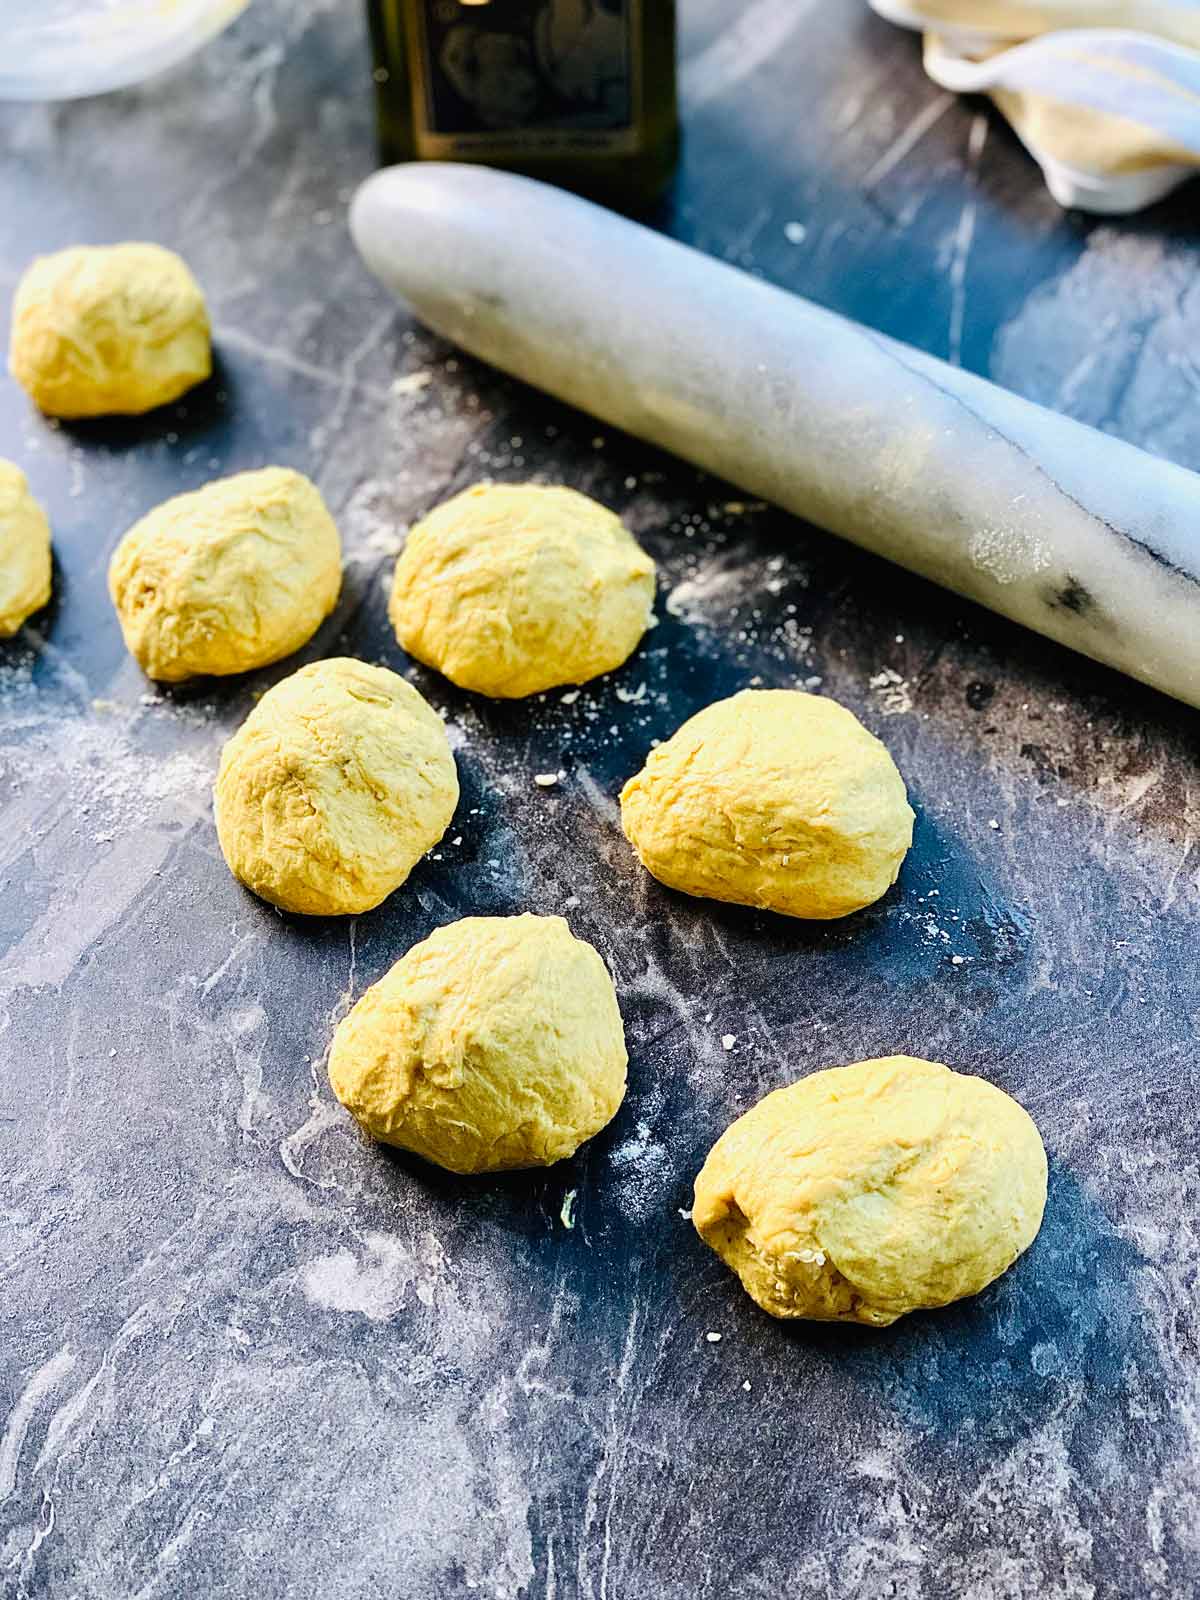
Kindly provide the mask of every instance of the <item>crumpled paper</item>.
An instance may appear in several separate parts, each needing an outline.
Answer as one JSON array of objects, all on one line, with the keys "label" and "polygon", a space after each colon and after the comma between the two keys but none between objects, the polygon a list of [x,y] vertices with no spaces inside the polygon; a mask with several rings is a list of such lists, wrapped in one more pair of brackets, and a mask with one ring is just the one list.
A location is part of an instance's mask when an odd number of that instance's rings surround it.
[{"label": "crumpled paper", "polygon": [[875,11],[888,20],[924,33],[924,65],[930,77],[949,91],[990,95],[1041,167],[1052,195],[1062,205],[1108,215],[1132,213],[1154,202],[1200,171],[1200,5],[1194,0],[868,0]]}]

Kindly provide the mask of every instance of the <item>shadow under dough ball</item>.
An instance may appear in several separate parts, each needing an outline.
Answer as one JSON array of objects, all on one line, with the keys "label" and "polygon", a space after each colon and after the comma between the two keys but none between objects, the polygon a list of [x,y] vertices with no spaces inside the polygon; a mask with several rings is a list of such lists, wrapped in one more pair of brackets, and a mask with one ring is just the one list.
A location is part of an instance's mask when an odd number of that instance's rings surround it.
[{"label": "shadow under dough ball", "polygon": [[645,868],[663,884],[691,895],[744,904],[807,919],[831,919],[852,913],[878,900],[894,883],[911,842],[914,818],[901,777],[888,751],[848,710],[828,698],[787,690],[748,690],[704,708],[650,754],[642,770],[624,786],[621,797],[622,827]]},{"label": "shadow under dough ball", "polygon": [[580,684],[621,665],[635,649],[650,622],[655,590],[655,566],[612,511],[568,487],[492,484],[467,489],[439,507],[411,529],[395,571],[389,614],[401,646],[417,659],[442,672],[459,687],[497,698],[520,698],[560,685]]},{"label": "shadow under dough ball", "polygon": [[174,400],[212,374],[210,324],[203,293],[181,257],[154,243],[128,243],[101,247],[75,247],[36,259],[20,279],[13,303],[9,364],[13,376],[45,414],[68,419],[112,415],[139,415]]},{"label": "shadow under dough ball", "polygon": [[414,687],[391,671],[348,658],[331,658],[301,668],[267,692],[224,748],[214,790],[214,810],[219,843],[230,870],[248,889],[285,910],[312,915],[351,915],[373,909],[406,880],[415,865],[444,834],[459,800],[457,771],[442,720]]},{"label": "shadow under dough ball", "polygon": [[109,565],[109,587],[127,648],[150,678],[174,683],[199,675],[228,675],[255,669],[286,657],[307,642],[335,606],[341,586],[341,545],[337,528],[316,486],[292,469],[273,467],[233,475],[163,502],[132,527],[117,546]]},{"label": "shadow under dough ball", "polygon": [[403,1148],[454,1172],[466,1174],[549,1165],[569,1156],[613,1118],[625,1094],[627,1058],[622,1021],[612,980],[598,951],[573,935],[562,917],[467,917],[442,928],[411,949],[362,997],[335,1031],[328,1073],[336,1096],[372,1138]]},{"label": "shadow under dough ball", "polygon": [[773,1316],[886,1326],[907,1313],[977,1294],[1007,1269],[1032,1242],[1041,1224],[1047,1193],[1047,1158],[1036,1127],[1026,1111],[998,1087],[942,1065],[910,1057],[890,1057],[822,1071],[765,1097],[729,1127],[713,1147],[696,1181],[692,1222],[702,1237],[738,1275],[751,1299]]}]

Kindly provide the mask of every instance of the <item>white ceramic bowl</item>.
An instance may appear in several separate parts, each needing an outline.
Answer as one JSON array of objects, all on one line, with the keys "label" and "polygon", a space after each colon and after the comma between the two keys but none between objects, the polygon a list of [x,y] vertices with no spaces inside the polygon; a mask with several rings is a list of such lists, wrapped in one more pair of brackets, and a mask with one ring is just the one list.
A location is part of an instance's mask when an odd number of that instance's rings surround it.
[{"label": "white ceramic bowl", "polygon": [[3,11],[3,49],[0,53],[0,99],[57,100],[76,98],[132,85],[179,62],[230,23],[246,6],[249,0],[0,0]]}]

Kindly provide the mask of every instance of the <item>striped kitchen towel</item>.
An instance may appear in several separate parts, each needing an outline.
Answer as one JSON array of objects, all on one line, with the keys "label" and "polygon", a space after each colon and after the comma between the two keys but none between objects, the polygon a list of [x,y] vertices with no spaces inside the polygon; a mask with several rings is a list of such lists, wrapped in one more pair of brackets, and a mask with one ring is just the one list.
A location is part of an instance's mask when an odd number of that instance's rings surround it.
[{"label": "striped kitchen towel", "polygon": [[868,0],[879,15],[924,34],[924,64],[930,78],[951,91],[989,94],[1042,168],[1049,189],[1060,204],[1103,214],[1126,214],[1153,203],[1200,170],[1200,0]]}]

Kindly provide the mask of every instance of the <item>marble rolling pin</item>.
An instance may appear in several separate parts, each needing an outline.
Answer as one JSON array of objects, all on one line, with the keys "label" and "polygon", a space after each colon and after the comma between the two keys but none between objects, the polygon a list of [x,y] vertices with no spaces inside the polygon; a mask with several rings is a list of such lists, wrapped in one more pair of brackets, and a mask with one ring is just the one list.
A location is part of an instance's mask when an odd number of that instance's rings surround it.
[{"label": "marble rolling pin", "polygon": [[359,189],[350,217],[355,242],[370,268],[435,331],[506,371],[1022,624],[1194,706],[1200,704],[1200,477],[839,317],[567,193],[505,172],[454,164],[413,164],[378,172]]}]

